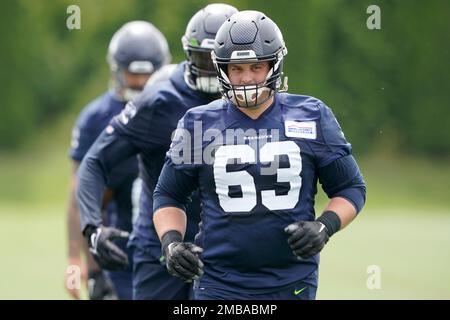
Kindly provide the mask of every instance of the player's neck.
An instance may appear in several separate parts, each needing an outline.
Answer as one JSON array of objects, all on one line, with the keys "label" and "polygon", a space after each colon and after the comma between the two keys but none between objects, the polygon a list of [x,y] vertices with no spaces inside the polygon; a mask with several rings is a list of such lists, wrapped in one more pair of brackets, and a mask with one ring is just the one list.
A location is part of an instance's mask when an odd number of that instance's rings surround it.
[{"label": "player's neck", "polygon": [[260,107],[254,108],[245,108],[237,107],[237,109],[245,114],[249,117],[254,120],[258,119],[272,104],[274,100],[273,96],[270,98],[259,106]]}]

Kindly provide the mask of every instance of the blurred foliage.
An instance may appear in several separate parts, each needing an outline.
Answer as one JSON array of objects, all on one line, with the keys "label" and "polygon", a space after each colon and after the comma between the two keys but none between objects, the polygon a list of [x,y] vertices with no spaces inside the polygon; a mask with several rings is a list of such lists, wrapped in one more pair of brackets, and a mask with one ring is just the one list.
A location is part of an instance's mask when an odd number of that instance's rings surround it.
[{"label": "blurred foliage", "polygon": [[[267,13],[279,26],[283,33],[289,52],[286,61],[285,73],[289,76],[290,92],[312,95],[324,100],[333,109],[345,132],[357,152],[398,150],[410,153],[448,156],[450,152],[450,120],[449,59],[450,2],[442,0],[420,1],[351,1],[337,0],[277,1],[238,0],[227,2],[241,9],[255,9]],[[138,19],[150,21],[167,36],[175,63],[184,59],[180,40],[189,18],[209,1],[143,0],[52,0],[5,0],[0,2],[0,26],[3,30],[0,42],[0,92],[3,102],[0,111],[0,150],[16,149],[35,136],[35,132],[69,114],[77,113],[83,105],[106,89],[108,74],[105,57],[110,37],[125,22]],[[381,9],[381,30],[370,30],[366,27],[367,7],[376,3]],[[68,30],[66,26],[67,7],[74,4],[81,8],[81,30]]]}]

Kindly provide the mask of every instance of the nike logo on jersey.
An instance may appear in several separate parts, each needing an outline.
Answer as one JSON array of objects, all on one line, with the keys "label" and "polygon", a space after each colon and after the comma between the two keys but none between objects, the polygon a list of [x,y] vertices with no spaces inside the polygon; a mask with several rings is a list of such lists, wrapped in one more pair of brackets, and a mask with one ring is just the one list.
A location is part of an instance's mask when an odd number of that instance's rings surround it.
[{"label": "nike logo on jersey", "polygon": [[294,121],[288,120],[286,121],[285,122],[285,135],[288,137],[298,138],[311,139],[316,139],[317,135],[316,128],[316,122],[312,121],[307,121],[303,122],[299,121]]},{"label": "nike logo on jersey", "polygon": [[294,294],[297,295],[304,291],[307,287],[306,285],[304,288],[303,286],[303,288],[298,290],[294,290]]}]

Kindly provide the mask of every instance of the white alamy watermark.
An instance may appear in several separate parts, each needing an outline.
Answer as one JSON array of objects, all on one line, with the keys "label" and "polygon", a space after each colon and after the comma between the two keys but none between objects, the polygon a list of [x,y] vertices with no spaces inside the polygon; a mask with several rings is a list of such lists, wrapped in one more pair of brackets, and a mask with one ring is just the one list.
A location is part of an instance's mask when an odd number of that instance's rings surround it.
[{"label": "white alamy watermark", "polygon": [[66,285],[67,289],[72,290],[77,289],[75,290],[80,290],[81,288],[81,270],[80,266],[76,265],[69,265],[66,270],[66,274],[68,275],[66,278]]},{"label": "white alamy watermark", "polygon": [[81,29],[81,11],[79,6],[77,5],[70,5],[69,7],[68,5],[66,12],[69,16],[66,20],[66,25],[67,29],[72,30],[77,29]]},{"label": "white alamy watermark", "polygon": [[369,275],[366,282],[366,285],[369,290],[372,290],[377,289],[377,290],[381,289],[381,268],[377,265],[369,265],[367,268],[367,274]]},{"label": "white alamy watermark", "polygon": [[[178,128],[172,135],[172,144],[169,154],[174,164],[200,164],[213,165],[217,159],[218,154],[222,160],[226,161],[225,165],[231,164],[254,163],[259,159],[268,164],[262,168],[261,174],[266,175],[276,174],[278,168],[279,156],[286,154],[285,150],[279,148],[280,134],[279,129],[231,129],[221,130],[213,128],[203,129],[203,125],[201,121],[194,121],[193,126],[193,130]],[[272,146],[278,150],[271,150],[271,156],[259,156],[255,153],[264,145]],[[240,146],[246,150],[236,150]]]},{"label": "white alamy watermark", "polygon": [[369,30],[377,30],[381,29],[381,10],[379,6],[377,5],[371,5],[367,7],[366,13],[371,15],[367,18],[366,25]]}]

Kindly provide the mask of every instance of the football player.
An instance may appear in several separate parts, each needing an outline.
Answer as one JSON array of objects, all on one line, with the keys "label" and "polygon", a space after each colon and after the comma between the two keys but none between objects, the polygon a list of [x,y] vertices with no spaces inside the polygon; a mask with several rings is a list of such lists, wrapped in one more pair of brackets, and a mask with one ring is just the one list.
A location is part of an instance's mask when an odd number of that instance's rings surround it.
[{"label": "football player", "polygon": [[[75,198],[76,182],[76,177],[79,165],[90,147],[112,118],[123,110],[126,103],[140,93],[149,78],[158,70],[169,62],[171,58],[167,42],[162,33],[149,22],[139,21],[133,21],[125,24],[113,35],[108,48],[107,59],[111,73],[110,90],[97,98],[86,106],[81,112],[72,133],[72,140],[70,154],[72,161],[72,173],[69,202],[67,211],[69,244],[68,252],[69,258],[68,264],[79,266],[83,270],[82,275],[86,278],[86,268],[81,261],[80,254],[84,246],[88,268],[88,290],[90,299],[131,299],[131,263],[126,270],[111,272],[106,276],[98,265],[87,251],[87,244],[80,232],[80,221]],[[132,190],[138,171],[136,157],[130,157],[109,173],[106,188],[101,197],[103,200],[101,208],[107,214],[103,218],[105,225],[130,232],[132,227]],[[131,259],[131,253],[126,248],[126,240],[118,240],[117,245],[125,251]],[[80,298],[78,289],[68,289],[70,295],[76,299]]]},{"label": "football player", "polygon": [[[220,97],[216,73],[211,58],[215,35],[220,26],[237,11],[234,7],[224,4],[210,4],[196,13],[189,21],[182,42],[186,55],[186,60],[178,65],[169,80],[146,87],[143,93],[136,99],[128,104],[124,111],[112,120],[110,124],[95,143],[79,168],[77,197],[81,215],[82,229],[90,244],[98,256],[114,267],[126,266],[126,260],[120,252],[110,245],[110,239],[121,235],[117,233],[105,233],[105,228],[100,217],[102,192],[107,182],[108,174],[124,159],[139,153],[140,165],[140,174],[143,180],[142,192],[140,200],[140,212],[128,245],[133,248],[133,299],[188,299],[191,291],[191,285],[173,277],[167,273],[159,239],[152,222],[153,192],[162,167],[166,153],[170,146],[172,133],[176,128],[178,121],[189,108],[208,103]],[[191,213],[187,225],[186,238],[192,241],[198,230],[199,212],[199,201],[194,197],[188,209]]]},{"label": "football player", "polygon": [[[287,52],[281,31],[269,17],[259,11],[240,11],[225,22],[216,34],[213,56],[224,99],[214,101],[207,105],[190,109],[181,120],[154,193],[154,225],[160,237],[167,267],[171,274],[186,281],[194,280],[194,299],[315,299],[319,260],[319,253],[333,235],[352,221],[365,204],[365,184],[351,150],[333,113],[322,101],[313,97],[278,92],[285,87],[282,80],[283,60]],[[185,237],[186,221],[185,208],[191,192],[198,188],[202,207],[200,230],[194,243]],[[314,202],[318,180],[330,199],[322,214],[315,215]]]}]

